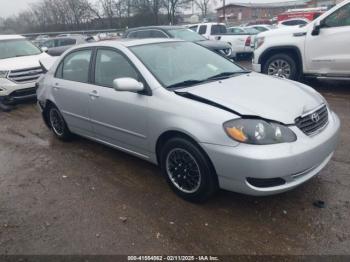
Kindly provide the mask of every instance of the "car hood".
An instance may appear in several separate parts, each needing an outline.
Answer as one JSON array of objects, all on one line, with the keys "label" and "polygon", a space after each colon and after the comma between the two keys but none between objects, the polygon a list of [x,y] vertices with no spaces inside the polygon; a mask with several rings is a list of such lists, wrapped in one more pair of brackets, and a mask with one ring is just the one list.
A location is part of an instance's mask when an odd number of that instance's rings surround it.
[{"label": "car hood", "polygon": [[39,61],[39,60],[50,56],[45,53],[42,53],[38,55],[28,56],[18,57],[3,59],[0,60],[0,70],[6,71],[17,70],[25,69],[29,68],[38,67],[40,66]]},{"label": "car hood", "polygon": [[195,42],[198,44],[202,46],[207,48],[212,49],[219,50],[232,48],[231,47],[229,44],[222,41],[204,40],[202,41]]},{"label": "car hood", "polygon": [[277,121],[286,124],[294,124],[296,118],[307,112],[311,111],[325,102],[321,95],[311,88],[305,85],[292,81],[255,73],[249,73],[224,80],[206,83],[204,84],[177,90],[177,94],[185,94],[190,98],[200,101],[205,101],[212,105],[213,103],[221,108],[225,108],[238,114],[244,116],[255,116],[270,120]]},{"label": "car hood", "polygon": [[309,25],[307,25],[303,27],[297,26],[288,26],[282,27],[275,29],[259,33],[258,36],[261,37],[267,37],[283,35],[292,35],[296,33],[306,33]]}]

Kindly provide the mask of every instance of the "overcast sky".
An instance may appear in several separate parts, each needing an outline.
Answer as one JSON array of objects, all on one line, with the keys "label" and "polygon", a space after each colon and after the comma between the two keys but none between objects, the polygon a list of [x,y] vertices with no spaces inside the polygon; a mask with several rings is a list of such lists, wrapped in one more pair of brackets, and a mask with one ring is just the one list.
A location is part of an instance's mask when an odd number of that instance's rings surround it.
[{"label": "overcast sky", "polygon": [[[28,8],[29,4],[35,2],[40,1],[38,0],[0,0],[0,16],[3,17],[7,17],[16,14],[24,9]],[[234,2],[253,2],[251,3],[258,2],[275,2],[292,1],[290,0],[226,0],[227,3]],[[219,0],[210,0],[214,3],[216,3],[216,5],[221,5],[223,1]],[[59,1],[61,0],[56,0]]]},{"label": "overcast sky", "polygon": [[0,0],[0,16],[5,17],[12,16],[10,15],[16,14],[20,11],[26,8],[28,8],[28,4],[39,0]]}]

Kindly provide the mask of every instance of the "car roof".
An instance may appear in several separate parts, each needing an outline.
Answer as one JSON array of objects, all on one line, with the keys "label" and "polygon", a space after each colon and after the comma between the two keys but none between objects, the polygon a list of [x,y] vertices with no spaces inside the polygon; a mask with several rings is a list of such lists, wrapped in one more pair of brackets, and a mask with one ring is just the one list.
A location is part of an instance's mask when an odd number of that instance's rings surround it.
[{"label": "car roof", "polygon": [[74,39],[78,40],[81,39],[85,39],[86,37],[82,35],[71,35],[65,36],[61,35],[63,36],[59,36],[55,37],[49,39],[51,40],[60,39]]},{"label": "car roof", "polygon": [[0,41],[3,40],[13,40],[20,39],[24,39],[26,38],[20,35],[0,35]]},{"label": "car roof", "polygon": [[148,26],[132,28],[128,29],[127,32],[142,30],[157,29],[159,30],[163,30],[167,31],[165,30],[180,29],[186,29],[186,27],[182,26],[171,26],[167,25],[169,26],[163,25],[165,26]]},{"label": "car roof", "polygon": [[76,46],[75,49],[77,49],[83,47],[106,46],[104,47],[115,47],[117,48],[122,46],[127,48],[130,47],[143,45],[152,44],[162,43],[173,42],[183,42],[185,41],[175,39],[163,38],[148,38],[146,39],[123,39],[102,41],[85,44]]},{"label": "car roof", "polygon": [[300,17],[296,18],[292,18],[281,21],[279,22],[281,23],[289,21],[303,21],[310,22],[308,19]]}]

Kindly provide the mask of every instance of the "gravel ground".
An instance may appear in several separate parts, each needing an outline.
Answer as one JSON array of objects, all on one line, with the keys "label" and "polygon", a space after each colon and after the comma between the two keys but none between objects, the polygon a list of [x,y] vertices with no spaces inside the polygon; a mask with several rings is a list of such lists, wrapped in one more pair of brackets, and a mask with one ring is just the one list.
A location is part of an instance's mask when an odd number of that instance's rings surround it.
[{"label": "gravel ground", "polygon": [[[81,138],[69,143],[58,142],[44,125],[34,104],[26,104],[9,113],[0,113],[0,254],[191,254],[284,254],[350,254],[350,131],[350,83],[310,83],[325,96],[342,121],[341,139],[334,157],[320,175],[295,190],[284,194],[262,198],[250,197],[223,191],[205,204],[197,205],[185,202],[173,194],[155,166],[131,156]],[[318,208],[312,205],[315,200],[325,201],[325,208]]]}]

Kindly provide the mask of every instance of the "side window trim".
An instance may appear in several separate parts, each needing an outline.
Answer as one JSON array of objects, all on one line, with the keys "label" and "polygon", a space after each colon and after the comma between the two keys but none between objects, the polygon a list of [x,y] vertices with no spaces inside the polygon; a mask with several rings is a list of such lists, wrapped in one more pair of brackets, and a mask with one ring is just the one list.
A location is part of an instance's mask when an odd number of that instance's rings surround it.
[{"label": "side window trim", "polygon": [[[63,73],[64,63],[67,57],[72,54],[77,52],[84,51],[91,51],[89,67],[88,76],[88,80],[86,84],[91,84],[91,67],[92,65],[94,52],[96,48],[86,47],[82,48],[75,49],[66,54],[62,59],[57,67],[55,72],[54,77],[55,78],[68,81],[77,82],[79,81],[77,81],[67,80],[63,78]],[[61,65],[62,67],[61,74],[59,78],[58,76]],[[86,83],[84,82],[78,82],[81,83]]]},{"label": "side window trim", "polygon": [[119,54],[124,57],[129,64],[130,64],[137,74],[140,79],[139,81],[143,83],[145,87],[145,91],[139,94],[145,95],[152,96],[152,91],[144,78],[137,67],[135,65],[124,52],[116,48],[103,46],[99,46],[95,47],[93,52],[93,56],[91,60],[91,69],[90,67],[91,73],[91,84],[98,86],[109,88],[112,88],[108,86],[103,86],[96,83],[95,78],[95,72],[97,59],[97,55],[98,51],[102,50],[113,51]]}]

